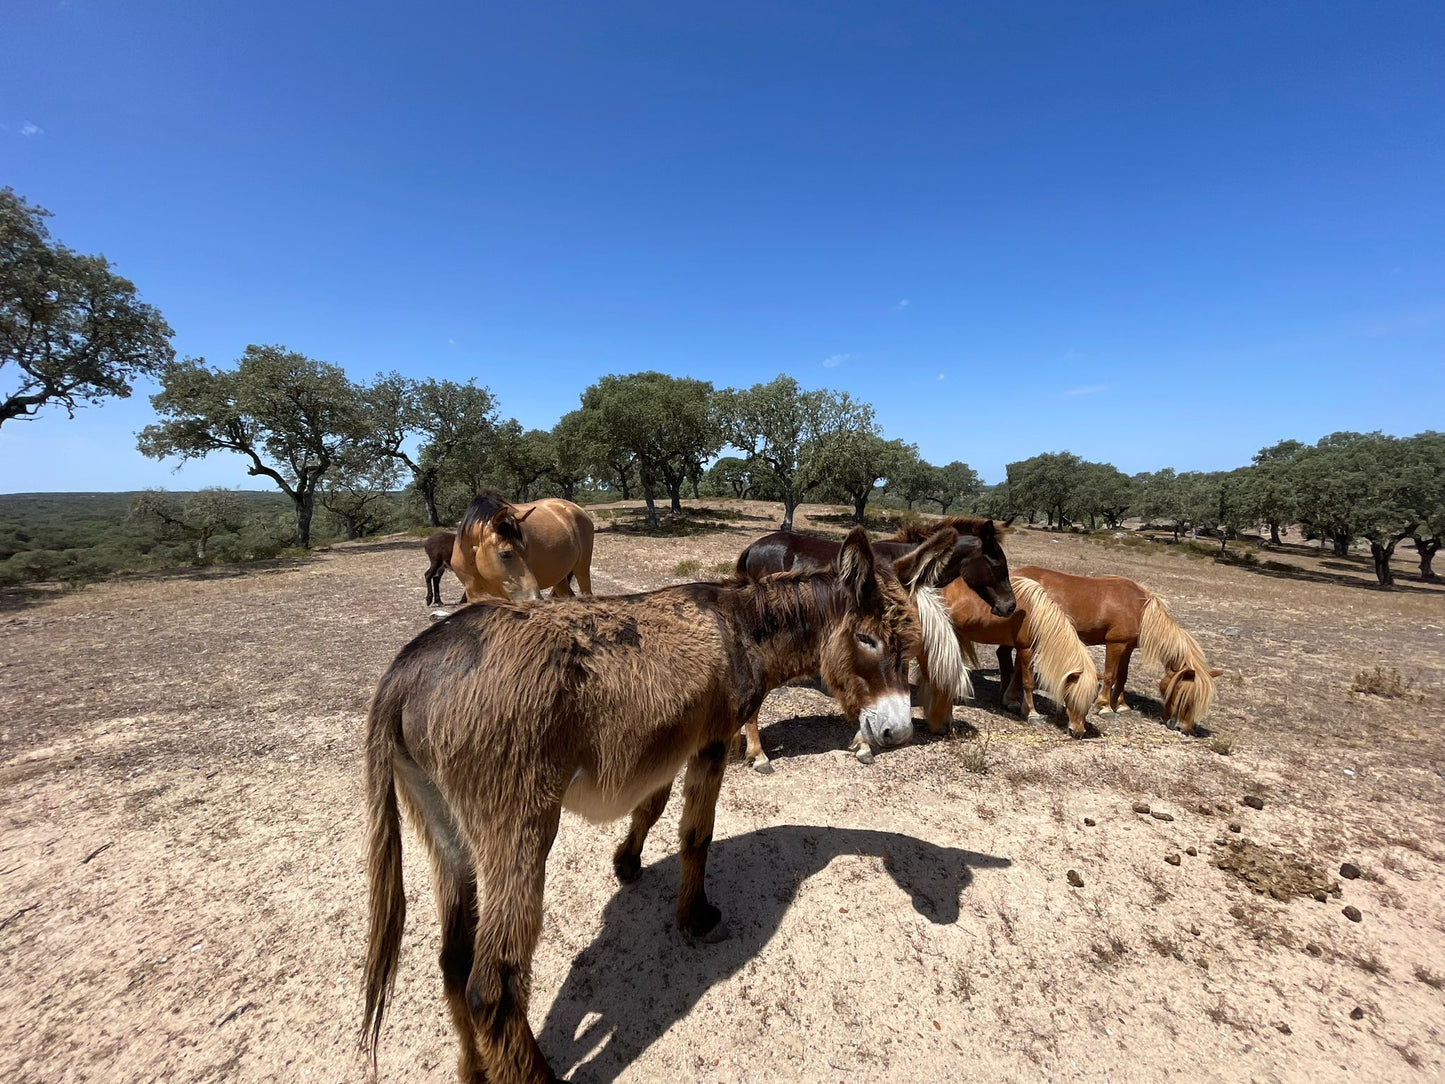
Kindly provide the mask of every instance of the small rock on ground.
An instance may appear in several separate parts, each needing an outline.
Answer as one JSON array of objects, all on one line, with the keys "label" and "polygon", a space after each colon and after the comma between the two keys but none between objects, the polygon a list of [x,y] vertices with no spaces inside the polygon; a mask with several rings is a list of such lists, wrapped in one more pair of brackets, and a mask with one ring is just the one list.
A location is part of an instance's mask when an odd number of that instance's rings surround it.
[{"label": "small rock on ground", "polygon": [[1364,1010],[1358,1006],[1351,1010],[1350,1015],[1351,1019],[1358,1021],[1364,1018],[1365,1014]]},{"label": "small rock on ground", "polygon": [[1352,905],[1349,905],[1343,908],[1343,913],[1348,920],[1358,923],[1362,921],[1362,914],[1358,908]]},{"label": "small rock on ground", "polygon": [[1264,806],[1264,799],[1257,795],[1245,795],[1241,800],[1241,804],[1257,810],[1262,810]]},{"label": "small rock on ground", "polygon": [[1094,818],[1086,817],[1082,819],[1085,826],[1092,827],[1096,825],[1096,822]]},{"label": "small rock on ground", "polygon": [[1349,879],[1357,879],[1361,876],[1361,872],[1358,867],[1351,863],[1347,862],[1341,865],[1340,870],[1340,876]]},{"label": "small rock on ground", "polygon": [[1198,852],[1197,848],[1194,846],[1188,846],[1185,851],[1186,854],[1192,857],[1197,856]]},{"label": "small rock on ground", "polygon": [[1230,823],[1228,826],[1229,832],[1238,833],[1242,831],[1241,825],[1237,823]]},{"label": "small rock on ground", "polygon": [[1133,812],[1143,814],[1149,814],[1151,810],[1149,804],[1141,801],[1133,803],[1132,808]]},{"label": "small rock on ground", "polygon": [[1173,815],[1162,811],[1152,811],[1150,815],[1155,819],[1164,822],[1171,822],[1175,819]]},{"label": "small rock on ground", "polygon": [[1083,880],[1080,874],[1075,869],[1069,869],[1066,874],[1066,879],[1069,885],[1076,888],[1083,888]]},{"label": "small rock on ground", "polygon": [[1165,862],[1174,866],[1179,866],[1181,863],[1181,856],[1177,853],[1172,853],[1165,856]]}]

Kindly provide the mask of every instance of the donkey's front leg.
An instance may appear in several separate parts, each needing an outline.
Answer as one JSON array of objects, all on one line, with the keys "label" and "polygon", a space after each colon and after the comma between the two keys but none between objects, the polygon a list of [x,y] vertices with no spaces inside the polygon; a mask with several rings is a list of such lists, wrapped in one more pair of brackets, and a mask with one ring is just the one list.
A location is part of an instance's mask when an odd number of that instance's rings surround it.
[{"label": "donkey's front leg", "polygon": [[614,872],[620,882],[629,883],[635,880],[640,873],[640,857],[646,837],[661,815],[669,799],[672,787],[670,782],[647,798],[634,809],[631,816],[631,825],[627,836],[616,848],[613,858]]},{"label": "donkey's front leg", "polygon": [[684,805],[680,826],[680,851],[681,881],[677,909],[678,926],[691,936],[707,941],[719,941],[730,935],[721,921],[721,912],[707,901],[704,887],[706,860],[713,833],[716,803],[725,767],[727,748],[725,741],[715,739],[689,760],[684,782]]}]

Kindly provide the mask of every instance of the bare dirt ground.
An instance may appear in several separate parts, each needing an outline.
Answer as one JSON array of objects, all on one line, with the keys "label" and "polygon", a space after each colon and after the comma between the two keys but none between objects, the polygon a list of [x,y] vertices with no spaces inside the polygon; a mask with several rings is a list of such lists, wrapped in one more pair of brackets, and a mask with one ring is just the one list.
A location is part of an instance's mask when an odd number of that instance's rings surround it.
[{"label": "bare dirt ground", "polygon": [[[1187,739],[1159,723],[1154,672],[1136,659],[1130,687],[1138,712],[1094,719],[1099,735],[1080,742],[998,712],[988,671],[950,740],[921,739],[864,767],[841,751],[852,732],[821,692],[780,689],[765,704],[763,739],[777,770],[769,777],[732,765],[720,801],[708,883],[734,934],[729,942],[699,948],[673,930],[677,801],[649,840],[642,879],[619,890],[608,857],[622,830],[566,816],[548,867],[546,924],[537,955],[531,1019],[553,1068],[577,1081],[650,1080],[1406,1080],[1439,1076],[1445,1052],[1445,592],[1415,585],[1386,594],[1304,552],[1289,558],[1314,579],[1218,565],[1180,553],[1022,530],[1008,541],[1012,562],[1132,576],[1162,594],[1225,674],[1205,736]],[[115,582],[16,602],[0,616],[0,1081],[363,1080],[369,1071],[355,1051],[364,924],[360,734],[370,688],[398,648],[427,624],[419,542],[397,539],[335,548],[302,563]],[[396,995],[381,1042],[383,1080],[452,1080],[455,1045],[440,996],[437,931],[425,866],[408,836],[409,923]],[[649,538],[600,511],[595,586],[600,594],[636,589],[711,573],[775,523],[776,507],[726,502],[707,524]],[[1408,687],[1399,698],[1350,693],[1355,674],[1378,664],[1397,668]],[[1289,896],[1286,855],[1314,867],[1295,879],[1310,895],[1277,899],[1247,882]]]}]

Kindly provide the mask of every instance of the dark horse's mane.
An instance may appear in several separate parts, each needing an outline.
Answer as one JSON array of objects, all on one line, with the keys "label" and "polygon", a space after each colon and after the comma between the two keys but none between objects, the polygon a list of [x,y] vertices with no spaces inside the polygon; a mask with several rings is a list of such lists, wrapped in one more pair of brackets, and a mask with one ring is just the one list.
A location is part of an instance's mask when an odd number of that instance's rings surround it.
[{"label": "dark horse's mane", "polygon": [[518,542],[522,540],[521,529],[513,513],[514,509],[510,502],[497,491],[490,489],[485,489],[478,492],[467,508],[458,527],[458,536],[469,537],[473,531],[486,526],[498,512],[505,511],[509,513],[496,527],[497,534]]},{"label": "dark horse's mane", "polygon": [[936,531],[945,527],[952,527],[961,535],[974,535],[983,540],[987,549],[989,541],[995,543],[1001,528],[992,520],[984,517],[952,516],[928,524],[918,523],[901,526],[896,533],[886,540],[905,542],[924,542]]}]

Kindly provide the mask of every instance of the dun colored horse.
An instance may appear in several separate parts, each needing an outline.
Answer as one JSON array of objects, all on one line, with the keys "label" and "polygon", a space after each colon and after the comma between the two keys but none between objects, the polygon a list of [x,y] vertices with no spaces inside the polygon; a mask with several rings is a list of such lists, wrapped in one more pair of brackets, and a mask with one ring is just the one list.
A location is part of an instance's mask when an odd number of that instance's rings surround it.
[{"label": "dun colored horse", "polygon": [[[1099,680],[1095,664],[1064,613],[1035,582],[1016,572],[1010,582],[1020,605],[1008,618],[995,617],[961,581],[943,588],[943,597],[959,641],[998,645],[1001,682],[1008,687],[1001,691],[1007,706],[1018,691],[1020,712],[1032,723],[1044,720],[1034,707],[1035,674],[1044,691],[1067,712],[1071,734],[1079,738],[1085,733],[1084,721],[1094,702]],[[920,696],[930,731],[942,733],[951,715],[953,694],[926,681],[920,683]],[[1012,648],[1019,652],[1018,664],[1010,678],[1006,666]]]},{"label": "dun colored horse", "polygon": [[400,810],[404,808],[429,853],[442,933],[441,965],[445,995],[460,1041],[459,1078],[500,1084],[554,1080],[527,1020],[532,957],[542,928],[545,864],[564,806],[600,823],[632,811],[631,831],[614,854],[614,871],[622,882],[637,878],[644,836],[662,813],[679,767],[685,764],[677,922],[688,935],[706,940],[726,936],[720,913],[707,899],[703,880],[728,741],[772,687],[820,669],[835,694],[870,736],[908,716],[907,661],[920,635],[915,609],[900,581],[931,585],[956,540],[949,529],[887,567],[878,562],[861,527],[848,537],[833,568],[750,580],[686,584],[633,596],[566,598],[543,605],[505,601],[468,606],[423,632],[402,649],[380,680],[368,712],[366,749],[370,920],[362,1038],[373,1058],[397,965],[405,918]]},{"label": "dun colored horse", "polygon": [[552,586],[555,596],[573,595],[570,582],[574,577],[582,594],[591,594],[590,573],[594,526],[588,514],[574,503],[554,497],[518,505],[511,504],[494,491],[486,490],[474,497],[459,525],[450,565],[464,585],[468,601],[476,602],[485,596],[519,599],[538,599],[542,590]]},{"label": "dun colored horse", "polygon": [[423,549],[431,564],[424,578],[426,589],[426,605],[443,605],[440,587],[440,582],[444,571],[449,568],[455,542],[456,534],[450,531],[441,531],[433,534],[424,541]]},{"label": "dun colored horse", "polygon": [[[986,525],[987,542],[978,534],[960,534],[937,582],[940,587],[959,579],[968,584],[996,613],[1011,614],[1016,604],[1008,579],[1007,564],[990,520],[948,520],[945,525],[959,531],[963,525],[976,532]],[[736,565],[737,573],[754,579],[781,571],[824,568],[837,559],[840,543],[792,532],[778,531],[757,539],[742,551]],[[971,694],[966,668],[945,614],[935,592],[926,589],[914,593],[925,638],[919,672],[931,670],[934,683],[966,696]],[[759,773],[771,772],[772,766],[761,745],[757,715],[746,722],[741,736],[745,743],[743,755]],[[913,550],[922,539],[910,541],[891,539],[873,542],[873,549],[878,558],[890,561]],[[882,735],[888,745],[902,744],[912,738],[911,719],[908,728]],[[855,737],[854,747],[865,760],[871,755],[871,749]]]},{"label": "dun colored horse", "polygon": [[1148,660],[1166,671],[1159,685],[1165,722],[1177,720],[1184,733],[1191,735],[1212,701],[1215,681],[1224,671],[1210,668],[1198,643],[1170,617],[1163,600],[1134,581],[1119,576],[1087,577],[1032,566],[1018,571],[1037,581],[1069,616],[1084,643],[1106,647],[1104,685],[1098,697],[1098,709],[1119,712],[1129,710],[1123,699],[1131,655],[1137,646]]}]

